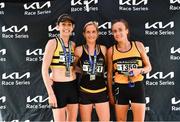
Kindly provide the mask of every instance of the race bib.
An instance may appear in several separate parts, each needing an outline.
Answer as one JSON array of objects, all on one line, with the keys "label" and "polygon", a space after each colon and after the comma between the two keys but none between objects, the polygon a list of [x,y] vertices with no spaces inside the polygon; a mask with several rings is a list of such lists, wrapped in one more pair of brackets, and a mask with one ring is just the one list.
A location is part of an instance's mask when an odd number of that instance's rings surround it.
[{"label": "race bib", "polygon": [[65,56],[64,55],[60,55],[59,59],[61,63],[62,62],[65,62]]},{"label": "race bib", "polygon": [[96,68],[96,72],[101,73],[103,72],[103,66],[97,66]]},{"label": "race bib", "polygon": [[[90,72],[90,65],[83,65],[83,71],[88,72]],[[97,74],[98,73],[102,73],[103,71],[103,66],[97,66],[96,69]]]},{"label": "race bib", "polygon": [[138,67],[137,64],[117,64],[117,70],[120,71],[128,71],[133,68],[137,68]]},{"label": "race bib", "polygon": [[88,72],[89,70],[89,65],[83,65],[83,71]]}]

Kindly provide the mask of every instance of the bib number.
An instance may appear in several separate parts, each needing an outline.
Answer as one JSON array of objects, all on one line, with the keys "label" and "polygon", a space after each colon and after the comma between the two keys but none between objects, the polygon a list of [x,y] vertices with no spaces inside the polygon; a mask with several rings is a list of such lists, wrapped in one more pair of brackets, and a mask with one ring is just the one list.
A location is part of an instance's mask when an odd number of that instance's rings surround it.
[{"label": "bib number", "polygon": [[128,71],[133,68],[137,68],[137,64],[117,64],[117,70],[120,71]]},{"label": "bib number", "polygon": [[[83,71],[88,72],[90,72],[90,66],[88,65],[83,65]],[[97,66],[96,69],[97,74],[98,73],[102,73],[103,71],[103,66]]]}]

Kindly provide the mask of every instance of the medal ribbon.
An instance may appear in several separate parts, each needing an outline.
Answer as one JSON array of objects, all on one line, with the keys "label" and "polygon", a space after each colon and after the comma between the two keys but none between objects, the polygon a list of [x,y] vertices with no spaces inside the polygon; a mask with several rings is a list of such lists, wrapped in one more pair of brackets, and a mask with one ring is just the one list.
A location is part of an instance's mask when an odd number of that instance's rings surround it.
[{"label": "medal ribbon", "polygon": [[97,57],[96,47],[95,45],[94,56],[94,61],[93,61],[89,52],[88,46],[86,44],[86,47],[88,52],[89,58],[90,68],[91,74],[93,74],[94,76],[96,67]]},{"label": "medal ribbon", "polygon": [[67,53],[66,48],[63,40],[62,39],[61,37],[59,40],[59,37],[57,37],[61,44],[63,51],[65,59],[66,67],[66,71],[70,71],[70,66],[72,58],[71,52],[72,53],[71,51],[72,43],[71,41],[68,41],[68,51]]}]

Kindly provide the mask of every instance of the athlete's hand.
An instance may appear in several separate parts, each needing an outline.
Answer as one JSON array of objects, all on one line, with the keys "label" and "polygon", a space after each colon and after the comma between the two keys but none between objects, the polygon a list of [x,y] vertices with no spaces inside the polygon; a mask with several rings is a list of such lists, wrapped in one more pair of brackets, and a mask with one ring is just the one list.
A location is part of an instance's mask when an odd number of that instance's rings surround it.
[{"label": "athlete's hand", "polygon": [[56,108],[57,106],[57,100],[55,95],[54,94],[50,94],[52,95],[49,95],[49,105],[52,107]]},{"label": "athlete's hand", "polygon": [[141,69],[134,68],[130,70],[129,69],[129,73],[131,71],[133,71],[134,76],[136,76],[140,74],[141,73]]}]

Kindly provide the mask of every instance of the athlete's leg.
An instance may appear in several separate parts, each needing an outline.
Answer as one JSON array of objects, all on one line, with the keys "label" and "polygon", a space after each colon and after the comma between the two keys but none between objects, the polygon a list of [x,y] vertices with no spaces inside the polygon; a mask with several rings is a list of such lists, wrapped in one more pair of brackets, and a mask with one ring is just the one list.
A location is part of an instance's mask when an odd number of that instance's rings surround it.
[{"label": "athlete's leg", "polygon": [[110,121],[110,113],[109,102],[104,102],[102,103],[96,103],[95,106],[97,114],[98,115],[99,121]]},{"label": "athlete's leg", "polygon": [[115,108],[116,118],[118,122],[123,122],[127,120],[127,114],[129,106],[130,105],[121,105],[115,104]]},{"label": "athlete's leg", "polygon": [[80,104],[80,114],[82,122],[84,121],[85,122],[91,121],[91,116],[93,104],[89,104],[85,105],[84,104]]},{"label": "athlete's leg", "polygon": [[78,104],[68,104],[67,107],[67,121],[77,121],[78,108]]},{"label": "athlete's leg", "polygon": [[131,103],[131,106],[133,114],[133,121],[136,122],[136,121],[140,122],[144,122],[145,114],[145,104],[143,103]]},{"label": "athlete's leg", "polygon": [[55,122],[64,121],[66,120],[66,114],[65,113],[66,107],[61,108],[53,109],[52,108],[54,120]]},{"label": "athlete's leg", "polygon": [[135,88],[133,90],[132,95],[135,97],[132,97],[131,104],[131,106],[133,114],[133,120],[136,121],[143,122],[145,117],[145,90],[143,82],[137,82]]}]

